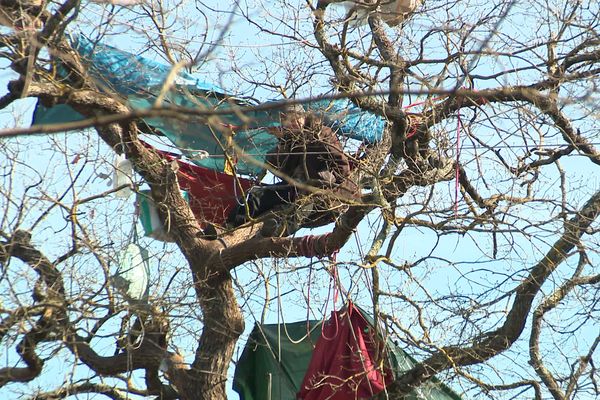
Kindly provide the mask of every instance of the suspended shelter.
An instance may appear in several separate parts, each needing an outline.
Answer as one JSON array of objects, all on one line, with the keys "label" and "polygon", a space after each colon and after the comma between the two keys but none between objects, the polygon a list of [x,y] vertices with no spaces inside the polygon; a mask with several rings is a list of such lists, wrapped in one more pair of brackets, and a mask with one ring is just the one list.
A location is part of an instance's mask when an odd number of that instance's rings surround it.
[{"label": "suspended shelter", "polygon": [[[266,128],[279,126],[280,103],[270,102],[269,107],[251,112],[250,108],[258,105],[245,99],[236,97],[217,86],[203,81],[183,71],[179,71],[175,76],[172,87],[167,91],[161,104],[197,109],[201,111],[220,113],[210,118],[199,118],[183,121],[171,117],[144,118],[145,123],[165,135],[185,155],[189,155],[196,165],[223,172],[228,164],[224,154],[232,156],[235,162],[235,173],[244,175],[259,176],[264,170],[260,164],[264,161],[267,153],[276,146],[276,138],[267,132]],[[74,35],[69,37],[73,47],[87,64],[89,75],[100,89],[123,97],[133,109],[147,109],[154,106],[174,67],[150,60],[89,39],[82,35]],[[341,134],[360,141],[372,143],[380,140],[386,122],[383,118],[361,110],[347,100],[325,100],[321,99],[307,104],[308,109],[320,113],[326,122]],[[84,118],[66,105],[57,105],[48,109],[38,102],[34,113],[33,124],[46,124],[70,122]],[[205,151],[209,156],[199,160],[193,158],[195,151]],[[248,156],[259,162],[249,162]]]},{"label": "suspended shelter", "polygon": [[[181,188],[189,197],[190,205],[198,220],[222,224],[235,203],[265,172],[263,165],[267,153],[276,147],[277,138],[267,132],[267,128],[280,126],[279,113],[284,103],[270,102],[260,105],[227,93],[221,88],[184,71],[173,74],[173,67],[116,48],[99,42],[94,42],[82,35],[71,35],[69,41],[87,65],[89,77],[100,90],[122,97],[133,110],[144,110],[153,107],[162,95],[162,105],[182,107],[206,112],[206,116],[188,118],[184,121],[175,118],[157,117],[143,119],[150,133],[160,133],[169,139],[181,154],[158,152],[163,158],[177,161],[179,168],[178,177]],[[335,129],[338,133],[362,142],[375,143],[381,139],[385,124],[384,118],[361,110],[348,100],[330,100],[318,99],[304,105],[311,111],[319,114],[325,123]],[[57,124],[85,119],[68,105],[58,105],[48,108],[37,102],[32,124]],[[161,240],[169,241],[168,228],[159,226],[157,215],[152,214],[148,196],[137,196],[143,212],[145,205],[149,212],[142,219],[146,234]],[[165,82],[173,82],[168,91],[164,88]],[[187,157],[191,164],[180,159],[182,155]]]},{"label": "suspended shelter", "polygon": [[[276,139],[262,128],[275,125],[274,119],[268,112],[239,112],[240,107],[253,106],[250,102],[230,96],[217,86],[203,81],[181,70],[176,74],[171,90],[166,92],[162,104],[166,106],[176,106],[198,109],[202,111],[232,111],[209,121],[203,118],[194,119],[183,122],[173,118],[149,118],[143,119],[148,125],[158,130],[173,142],[184,154],[191,150],[203,150],[212,156],[195,162],[197,165],[223,172],[225,166],[224,153],[232,148],[231,137],[235,131],[234,143],[245,153],[255,155],[258,149],[272,149],[276,144]],[[122,96],[133,109],[147,109],[153,107],[171,73],[172,67],[118,49],[108,45],[91,41],[82,35],[70,36],[71,44],[87,65],[89,76],[101,90]],[[34,113],[33,124],[58,123],[84,119],[68,106],[54,106],[50,110],[38,103]],[[262,170],[261,166],[246,162],[241,156],[237,165],[238,174],[258,175]],[[264,156],[257,154],[258,161],[264,161]]]},{"label": "suspended shelter", "polygon": [[[383,344],[383,339],[378,338],[373,327],[373,319],[350,302],[343,310],[332,312],[332,316],[324,325],[319,321],[312,320],[283,324],[256,324],[238,361],[234,377],[233,387],[242,400],[266,400],[270,399],[293,400],[298,399],[309,400],[370,398],[380,392],[397,377],[414,366],[416,361],[389,340]],[[409,393],[405,400],[461,400],[460,396],[435,378]]]}]

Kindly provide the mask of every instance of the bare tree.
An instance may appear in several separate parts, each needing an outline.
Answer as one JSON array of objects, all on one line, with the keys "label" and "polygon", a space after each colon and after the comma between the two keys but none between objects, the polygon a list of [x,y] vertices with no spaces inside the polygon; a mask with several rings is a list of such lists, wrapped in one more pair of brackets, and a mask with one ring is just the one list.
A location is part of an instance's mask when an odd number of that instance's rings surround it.
[{"label": "bare tree", "polygon": [[[117,400],[135,396],[190,399],[225,399],[227,374],[246,322],[273,311],[278,302],[322,316],[330,271],[337,269],[343,295],[367,303],[385,328],[385,334],[401,345],[419,361],[387,387],[384,397],[399,400],[437,375],[469,398],[587,399],[597,396],[599,374],[595,364],[599,340],[598,214],[600,210],[600,187],[594,173],[599,161],[598,85],[600,76],[599,10],[597,1],[434,0],[414,1],[405,13],[390,15],[385,1],[240,1],[231,6],[216,2],[143,1],[133,4],[105,2],[0,0],[0,58],[11,76],[0,102],[7,121],[0,135],[2,166],[0,242],[0,340],[3,356],[0,385],[5,396],[51,399],[95,393]],[[198,236],[201,224],[180,192],[175,167],[139,139],[148,132],[144,119],[160,117],[176,123],[215,124],[223,114],[199,107],[187,108],[159,105],[136,111],[114,92],[91,78],[86,65],[64,34],[81,30],[96,41],[120,44],[127,49],[173,65],[174,70],[200,71],[209,80],[249,97],[311,100],[318,96],[348,99],[362,109],[386,119],[382,142],[362,148],[356,169],[362,188],[360,200],[340,197],[306,186],[315,198],[333,197],[343,205],[335,220],[310,239],[317,245],[307,250],[308,230],[284,238],[255,235],[262,221],[219,233],[219,241]],[[174,243],[147,243],[155,273],[147,304],[125,302],[110,284],[119,252],[132,239],[135,211],[130,203],[113,198],[117,189],[106,185],[115,152],[127,156],[136,172],[134,188],[145,182]],[[32,97],[46,106],[67,104],[86,118],[82,121],[54,126],[30,126],[20,115]],[[341,249],[337,263],[325,257]]]}]

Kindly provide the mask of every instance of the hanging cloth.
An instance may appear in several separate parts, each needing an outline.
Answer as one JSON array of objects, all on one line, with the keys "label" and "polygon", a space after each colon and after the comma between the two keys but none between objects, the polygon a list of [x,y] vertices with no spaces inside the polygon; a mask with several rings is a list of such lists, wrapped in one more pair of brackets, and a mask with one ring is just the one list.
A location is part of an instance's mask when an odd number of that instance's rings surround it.
[{"label": "hanging cloth", "polygon": [[388,364],[382,361],[387,359],[385,345],[382,339],[377,336],[374,328],[353,304],[349,303],[346,309],[332,312],[332,317],[323,325],[322,333],[313,352],[312,358],[298,394],[298,399],[307,400],[338,400],[370,398],[383,390],[387,384],[393,381],[393,373]]},{"label": "hanging cloth", "polygon": [[[190,207],[199,222],[207,221],[219,225],[223,225],[232,209],[237,205],[238,198],[243,198],[246,191],[257,183],[253,180],[242,178],[195,165],[181,160],[179,155],[161,150],[153,149],[160,155],[168,161],[175,161],[178,165],[177,176],[180,188],[188,193]],[[148,148],[153,147],[145,143]]]},{"label": "hanging cloth", "polygon": [[[152,199],[152,195],[150,190],[140,190],[137,194],[136,201],[139,212],[140,221],[144,230],[145,236],[164,242],[174,242],[174,238],[170,234],[170,226],[163,223],[158,214],[157,206]],[[189,194],[185,191],[181,191],[182,196],[189,205]]]}]

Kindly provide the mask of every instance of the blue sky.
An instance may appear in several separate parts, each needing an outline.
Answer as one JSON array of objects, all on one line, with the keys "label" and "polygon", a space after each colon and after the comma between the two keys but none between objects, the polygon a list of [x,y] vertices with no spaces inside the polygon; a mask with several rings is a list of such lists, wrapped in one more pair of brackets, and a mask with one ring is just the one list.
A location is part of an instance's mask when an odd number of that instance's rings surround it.
[{"label": "blue sky", "polygon": [[[445,318],[450,319],[451,302],[444,303],[447,295],[459,292],[469,301],[492,301],[497,287],[510,290],[529,267],[539,260],[556,238],[550,228],[560,228],[562,221],[556,217],[559,205],[541,203],[545,199],[560,200],[558,167],[542,174],[533,185],[541,201],[530,206],[514,206],[503,225],[507,230],[497,235],[498,255],[493,257],[493,238],[490,234],[472,232],[438,235],[427,227],[405,229],[397,239],[391,257],[397,266],[429,257],[409,272],[401,272],[380,263],[385,290],[409,296],[420,302],[434,298],[440,306],[425,310],[425,315],[432,323],[432,332],[442,341],[452,342],[452,335],[460,331],[458,324],[446,332]],[[224,40],[196,68],[196,73],[232,92],[253,97],[262,101],[283,96],[274,89],[254,88],[250,79],[283,85],[286,96],[295,91],[303,97],[324,93],[332,88],[319,59],[311,60],[311,50],[289,38],[261,34],[238,14]],[[55,176],[57,190],[86,163],[93,168],[78,179],[83,194],[90,195],[110,188],[109,179],[99,177],[111,173],[112,155],[92,134],[71,134],[13,140],[13,144],[19,143],[23,163],[45,176]],[[261,316],[265,291],[263,274],[270,278],[268,287],[271,300],[265,322],[294,321],[305,319],[307,309],[307,260],[299,260],[299,264],[268,260],[239,267],[234,273],[244,292],[240,297],[246,316],[246,334],[252,329],[253,322]],[[194,320],[199,313],[185,301],[193,302],[190,279],[175,247],[143,238],[139,240],[156,257],[151,264],[155,295],[162,295],[174,275],[169,295],[181,297],[183,305],[171,309],[172,315],[185,315],[184,323],[176,329],[173,341],[189,361],[193,357],[194,343],[185,338],[201,327]],[[531,123],[524,127],[515,126],[509,119],[520,112],[498,105],[490,105],[486,110],[497,117],[498,125],[490,125],[483,117],[470,124],[471,112],[467,111],[461,116],[465,125],[495,149],[499,149],[509,163],[515,163],[525,154],[523,137],[510,135],[522,129],[528,136],[527,143],[536,144],[535,116],[519,115]],[[351,289],[352,298],[368,305],[370,300],[370,271],[355,264],[367,250],[373,230],[380,226],[381,220],[373,215],[364,221],[337,259],[345,264],[339,266],[343,286]],[[476,180],[477,188],[486,194],[500,193],[526,196],[526,188],[508,179],[502,165],[488,155],[494,155],[469,139],[465,131],[463,136],[461,160],[473,177],[482,169],[488,178]],[[589,193],[598,189],[598,181],[588,159],[576,156],[560,164],[567,177],[566,195],[572,210],[581,205]],[[91,218],[97,225],[93,232],[106,239],[100,228],[110,226],[117,242],[125,243],[130,238],[133,220],[133,200],[113,199],[104,204],[93,203],[82,211],[89,213],[96,207],[108,207],[110,215]],[[419,188],[412,190],[401,199],[397,214],[403,216],[420,209],[427,197],[439,209],[454,206],[454,181],[438,184],[432,192]],[[310,308],[312,318],[325,318],[332,309],[329,275],[324,269],[328,262],[313,260]],[[455,118],[435,128],[436,144],[441,151],[453,157],[457,123]],[[475,72],[481,74],[528,65],[536,61],[531,59],[516,59],[508,56],[482,62]],[[0,124],[11,127],[16,114],[19,126],[27,126],[33,102],[24,100],[0,115]],[[394,303],[392,297],[383,300],[384,308],[395,311],[417,338],[421,333],[413,310],[405,304]],[[106,39],[108,43],[127,50],[137,49],[144,39],[141,31],[126,35],[124,25],[114,28],[117,34]],[[220,14],[211,19],[211,28],[205,38],[191,43],[190,47],[201,51],[218,38],[218,27],[227,25],[226,14]],[[66,247],[60,244],[58,228],[46,228],[41,234],[40,244],[52,255],[59,255]],[[493,327],[511,304],[509,296],[481,314],[481,326]],[[416,36],[444,18],[444,11],[438,10],[435,16],[418,18],[406,34]],[[287,80],[288,74],[306,74],[308,61],[315,61],[314,69],[319,72],[310,85],[298,86]],[[252,15],[263,20],[269,29],[281,29],[283,22],[275,23],[276,8],[255,8]],[[91,31],[95,20],[109,12],[110,7],[92,6],[89,13],[82,17],[81,29]],[[537,38],[527,26],[520,26],[516,17],[507,22],[509,31],[519,32],[524,42]],[[592,140],[599,141],[598,122],[587,119],[580,123]],[[501,357],[497,366],[509,366],[513,361],[510,357],[520,350],[526,351],[526,344],[520,343],[515,352]],[[49,225],[64,226],[64,215],[58,210],[48,218]],[[30,387],[55,383],[55,377],[45,376],[33,382]],[[567,277],[574,267],[572,261],[559,268],[558,276]],[[584,342],[597,333],[588,327],[576,341]],[[0,68],[0,87],[13,76],[5,69]],[[299,33],[312,41],[310,24],[300,26]],[[576,313],[574,308],[554,317],[558,323]],[[509,231],[511,216],[525,218]],[[475,47],[486,32],[476,32],[471,46]],[[482,81],[478,89],[507,83]],[[422,216],[435,223],[440,217],[439,212]],[[562,140],[555,137],[542,143],[548,147]],[[547,282],[546,292],[553,290],[560,281]],[[525,367],[515,369],[515,375],[528,376]],[[459,197],[459,211],[464,212],[468,205]],[[81,277],[94,272],[82,269],[74,269]],[[72,162],[78,154],[86,155],[85,161]],[[419,71],[433,79],[436,71]],[[463,330],[475,330],[479,328],[465,323]],[[53,150],[69,149],[64,157]],[[53,365],[47,369],[63,370],[65,366]],[[78,287],[78,279],[72,279],[73,289]],[[271,61],[270,70],[265,70],[265,61]],[[554,220],[542,220],[547,212]],[[533,78],[524,73],[519,79]],[[459,299],[454,306],[465,305]],[[112,339],[107,339],[106,346],[112,345]],[[116,326],[108,326],[108,333]]]}]

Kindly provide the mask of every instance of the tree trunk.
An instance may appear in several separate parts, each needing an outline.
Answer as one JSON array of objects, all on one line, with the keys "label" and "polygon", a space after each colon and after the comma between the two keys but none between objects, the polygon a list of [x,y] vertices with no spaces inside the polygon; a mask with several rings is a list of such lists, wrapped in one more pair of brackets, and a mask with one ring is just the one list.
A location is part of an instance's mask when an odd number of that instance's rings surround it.
[{"label": "tree trunk", "polygon": [[233,288],[231,276],[226,272],[217,273],[204,270],[203,272],[194,274],[196,280],[195,285],[198,298],[203,311],[203,331],[199,341],[195,359],[188,372],[186,382],[176,382],[182,400],[196,400],[205,399],[209,400],[226,399],[226,388],[227,374],[237,341],[244,329],[244,321]]}]

